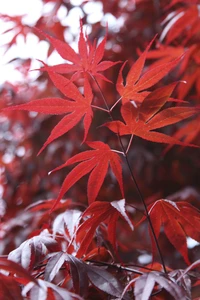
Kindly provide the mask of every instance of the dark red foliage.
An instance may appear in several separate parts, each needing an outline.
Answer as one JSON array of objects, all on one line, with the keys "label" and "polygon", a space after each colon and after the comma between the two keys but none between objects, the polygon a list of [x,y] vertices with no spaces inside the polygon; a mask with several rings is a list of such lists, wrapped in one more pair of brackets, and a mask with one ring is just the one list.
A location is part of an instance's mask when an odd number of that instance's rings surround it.
[{"label": "dark red foliage", "polygon": [[[199,1],[171,0],[158,1],[142,0],[87,1],[41,0],[42,13],[31,26],[26,15],[12,16],[0,14],[1,21],[7,26],[2,35],[9,38],[5,39],[4,50],[5,57],[22,36],[25,41],[34,34],[39,43],[48,43],[47,58],[37,57],[38,70],[34,70],[35,58],[14,57],[10,62],[21,75],[22,80],[3,82],[0,92],[1,107],[0,130],[1,139],[0,154],[1,161],[0,192],[0,300],[29,299],[33,300],[82,299],[133,299],[140,300],[157,299],[199,299],[200,295],[200,192],[199,188],[200,182],[199,138],[200,134],[200,28]],[[61,59],[52,65],[51,60],[56,52]],[[37,71],[34,79],[30,75]]]}]

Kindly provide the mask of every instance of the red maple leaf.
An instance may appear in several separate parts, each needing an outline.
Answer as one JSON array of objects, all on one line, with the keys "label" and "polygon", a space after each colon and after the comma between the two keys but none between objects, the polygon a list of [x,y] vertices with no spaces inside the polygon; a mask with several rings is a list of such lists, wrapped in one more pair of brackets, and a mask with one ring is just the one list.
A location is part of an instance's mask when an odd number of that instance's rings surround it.
[{"label": "red maple leaf", "polygon": [[169,125],[176,123],[180,121],[193,115],[199,111],[196,107],[174,107],[161,110],[163,111],[158,112],[167,101],[169,98],[177,83],[173,83],[173,84],[160,88],[154,91],[147,96],[139,107],[134,106],[130,101],[121,107],[121,113],[125,123],[118,121],[114,121],[103,124],[106,126],[112,131],[120,135],[135,135],[147,140],[154,142],[163,143],[186,145],[174,138],[169,136],[162,133],[153,131],[154,130]]},{"label": "red maple leaf", "polygon": [[0,283],[1,295],[1,299],[5,299],[9,297],[10,299],[14,299],[23,300],[23,298],[21,294],[21,290],[19,285],[15,280],[15,278],[3,275],[4,274],[0,274]]},{"label": "red maple leaf", "polygon": [[11,16],[4,14],[0,14],[0,19],[4,20],[4,21],[9,23],[12,24],[10,27],[3,32],[1,33],[4,34],[11,33],[12,31],[12,35],[13,35],[11,39],[8,43],[4,45],[6,47],[5,54],[13,45],[17,44],[17,40],[18,36],[24,37],[23,38],[26,43],[27,36],[29,32],[30,33],[32,31],[30,26],[24,24],[23,18],[26,17],[26,14],[18,16]]},{"label": "red maple leaf", "polygon": [[[195,140],[198,141],[197,137],[199,136],[200,132],[200,116],[198,116],[198,117],[193,120],[192,120],[186,124],[185,124],[178,129],[173,136],[173,138],[184,141],[184,143],[188,143],[187,144],[194,142]],[[165,153],[171,149],[172,145],[168,145],[164,151],[164,153]]]},{"label": "red maple leaf", "polygon": [[135,101],[142,102],[147,95],[150,93],[146,90],[154,85],[166,75],[177,65],[181,58],[181,57],[176,58],[172,61],[157,65],[156,67],[150,69],[145,73],[141,77],[142,70],[143,70],[148,51],[151,45],[154,40],[152,40],[150,44],[147,46],[146,50],[142,53],[138,59],[133,65],[130,70],[126,78],[126,83],[124,86],[122,72],[126,63],[123,64],[120,70],[117,81],[116,87],[121,97],[123,104],[127,103],[130,99]]},{"label": "red maple leaf", "polygon": [[158,59],[151,64],[150,68],[154,68],[159,65],[168,62],[174,58],[184,54],[184,56],[179,66],[178,74],[177,75],[181,76],[179,80],[187,82],[184,86],[180,84],[177,89],[177,95],[179,99],[184,99],[194,85],[196,88],[197,94],[200,95],[199,85],[200,79],[200,69],[199,65],[200,61],[199,56],[200,58],[200,49],[199,44],[194,44],[190,46],[187,50],[183,47],[175,47],[163,45],[159,44],[158,49],[149,51],[147,55],[147,59]]},{"label": "red maple leaf", "polygon": [[[182,43],[185,44],[192,38],[194,39],[195,35],[198,35],[199,33],[200,26],[199,21],[199,9],[197,3],[191,1],[187,1],[187,5],[183,6],[169,14],[166,18],[162,23],[163,24],[167,24],[164,29],[161,35],[160,40],[163,40],[166,36],[166,42],[164,43],[168,44],[172,43],[175,39],[180,39],[180,35],[182,38]],[[172,3],[172,5],[174,4],[176,3]]]},{"label": "red maple leaf", "polygon": [[181,65],[183,65],[183,61],[186,59],[188,51],[185,53],[185,48],[182,46],[171,46],[162,44],[158,42],[156,44],[156,49],[148,51],[146,58],[152,60],[157,59],[157,61],[153,62],[151,62],[150,68],[154,68],[158,66],[166,63],[172,61],[172,60],[177,58],[184,54],[184,52],[185,54],[183,58],[181,62]]},{"label": "red maple leaf", "polygon": [[108,169],[109,165],[116,177],[119,184],[122,195],[124,198],[124,194],[122,178],[122,170],[120,158],[118,154],[112,151],[108,145],[103,143],[104,142],[97,141],[93,142],[87,142],[88,146],[95,150],[89,150],[78,154],[69,159],[69,160],[59,167],[53,170],[52,172],[75,163],[79,163],[66,177],[64,181],[57,199],[51,211],[55,208],[66,192],[82,177],[91,171],[88,182],[88,186],[87,190],[88,198],[89,203],[92,203],[96,198],[102,185]]},{"label": "red maple leaf", "polygon": [[108,235],[108,239],[113,246],[113,247],[116,252],[116,223],[120,215],[127,223],[128,223],[132,231],[133,229],[133,225],[126,213],[125,206],[125,200],[123,199],[118,201],[106,202],[97,201],[91,204],[85,211],[82,216],[82,218],[87,216],[91,216],[88,218],[78,227],[76,235],[76,243],[80,243],[80,247],[77,253],[77,257],[81,257],[86,253],[91,242],[93,238],[95,232],[97,228],[102,222],[106,222],[108,225],[107,229]]},{"label": "red maple leaf", "polygon": [[54,128],[51,133],[47,140],[43,146],[40,150],[38,154],[39,154],[44,150],[46,146],[59,137],[66,133],[76,125],[83,118],[84,127],[85,131],[83,141],[85,141],[92,121],[93,113],[91,107],[91,103],[93,98],[93,94],[88,80],[89,79],[85,78],[84,83],[84,96],[80,93],[77,87],[69,80],[61,75],[51,71],[46,65],[45,69],[48,73],[52,81],[57,88],[66,96],[72,100],[68,100],[60,98],[49,98],[37,99],[25,104],[18,105],[5,108],[4,111],[17,110],[23,110],[39,112],[45,114],[50,114],[54,115],[61,114],[67,114]]},{"label": "red maple leaf", "polygon": [[[47,38],[60,55],[64,59],[71,62],[73,64],[65,63],[49,67],[49,69],[58,73],[65,74],[73,72],[74,73],[72,77],[73,80],[79,77],[80,73],[87,73],[93,76],[98,77],[102,79],[111,82],[104,76],[100,72],[104,71],[120,62],[105,61],[101,61],[104,55],[105,46],[106,42],[106,35],[98,46],[96,46],[96,40],[92,45],[88,38],[84,36],[83,31],[83,26],[81,21],[80,24],[80,35],[79,39],[78,46],[79,53],[76,53],[73,48],[71,48],[68,44],[45,33],[37,29],[37,31]],[[43,68],[40,69],[43,70]]]},{"label": "red maple leaf", "polygon": [[14,275],[15,274],[14,278],[16,279],[19,277],[22,279],[25,284],[29,282],[33,282],[37,283],[36,279],[25,269],[19,264],[11,260],[4,257],[0,257],[0,269],[6,271],[10,272],[9,273]]},{"label": "red maple leaf", "polygon": [[[160,199],[155,202],[148,207],[148,213],[151,219],[152,224],[155,232],[156,238],[158,238],[160,234],[160,230],[162,226],[167,237],[171,243],[176,249],[179,253],[180,252],[186,262],[186,263],[190,264],[188,257],[188,252],[186,240],[186,236],[190,237],[197,241],[200,241],[200,212],[194,207],[190,204],[186,202],[175,202],[168,200],[164,199]],[[154,238],[150,232],[153,248],[153,253],[155,253],[155,245]],[[142,220],[146,219],[146,217],[143,217]]]}]

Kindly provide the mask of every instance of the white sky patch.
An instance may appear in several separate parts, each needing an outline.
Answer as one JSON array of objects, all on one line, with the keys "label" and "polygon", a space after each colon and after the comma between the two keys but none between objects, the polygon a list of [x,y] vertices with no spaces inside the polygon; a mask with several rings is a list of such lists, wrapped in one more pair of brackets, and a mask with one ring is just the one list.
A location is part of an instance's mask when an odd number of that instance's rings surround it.
[{"label": "white sky patch", "polygon": [[49,55],[48,61],[48,65],[51,66],[55,65],[56,64],[60,64],[64,62],[67,62],[55,51],[54,50],[50,56]]},{"label": "white sky patch", "polygon": [[200,243],[189,237],[187,239],[187,246],[190,250],[191,249],[200,244]]},{"label": "white sky patch", "polygon": [[[33,34],[29,33],[27,36],[27,41],[25,42],[22,36],[17,36],[17,45],[14,45],[5,53],[6,48],[2,45],[9,43],[15,31],[11,31],[10,33],[2,34],[6,29],[14,27],[12,22],[8,23],[0,20],[0,32],[1,36],[0,41],[0,65],[1,69],[0,78],[0,84],[3,84],[3,82],[8,81],[12,83],[19,82],[24,80],[23,76],[20,72],[15,69],[15,65],[8,62],[16,58],[29,59],[27,58],[45,60],[48,48],[48,43],[44,42],[38,43],[39,39]],[[28,1],[26,0],[17,0],[17,4],[15,0],[8,0],[4,1],[0,1],[0,14],[7,14],[11,16],[14,16],[27,14],[28,15],[23,17],[23,22],[31,26],[36,24],[35,23],[41,15],[43,5],[42,4],[41,0]],[[34,80],[36,77],[36,73],[30,72],[30,79]],[[39,67],[37,62],[36,64],[38,68]]]},{"label": "white sky patch", "polygon": [[41,12],[43,5],[41,1],[42,0],[36,0],[32,1],[28,0],[7,0],[3,1],[1,0],[0,3],[0,13],[5,14],[7,14],[11,16],[21,15],[25,14],[29,14],[29,20],[35,16],[41,13]]},{"label": "white sky patch", "polygon": [[119,16],[121,17],[117,18],[110,13],[106,13],[102,19],[101,23],[103,26],[107,26],[108,23],[108,28],[113,31],[117,33],[124,24],[125,19],[124,16]]},{"label": "white sky patch", "polygon": [[94,13],[98,11],[102,11],[103,6],[101,2],[97,1],[98,2],[93,3],[95,2],[87,2],[84,6],[83,8],[86,14],[89,14]]},{"label": "white sky patch", "polygon": [[[47,60],[47,55],[49,47],[49,43],[44,40],[40,42],[39,41],[38,37],[30,33],[27,36],[27,41],[25,42],[22,36],[18,36],[17,41],[17,45],[13,45],[5,54],[5,45],[10,42],[10,41],[13,36],[13,32],[4,34],[1,35],[5,30],[12,27],[13,23],[9,22],[9,23],[0,20],[0,65],[1,70],[0,75],[0,85],[7,81],[15,84],[24,81],[23,75],[15,69],[16,64],[8,63],[16,58],[27,59],[32,58],[31,69],[35,69],[41,67],[41,63],[38,62],[37,59],[41,60],[50,65],[53,65],[63,63],[63,59],[58,54],[55,50]],[[16,0],[4,0],[6,1],[0,0],[0,13],[14,16],[27,14],[28,15],[23,17],[23,23],[32,26],[34,26],[36,22],[41,16],[42,14],[47,15],[53,11],[55,4],[50,2],[44,5],[41,0]],[[75,6],[68,13],[67,9],[63,6],[60,7],[56,16],[63,26],[67,26],[64,35],[67,43],[76,51],[78,50],[78,41],[80,29],[80,19],[85,16],[80,6],[85,0],[70,0],[71,4]],[[108,13],[103,17],[103,9],[101,1],[94,1],[92,0],[82,5],[87,17],[87,21],[89,24],[83,26],[83,30],[89,34],[91,33],[91,25],[99,21],[105,27],[108,22],[108,27],[112,30],[117,32],[124,22],[124,17],[115,18],[112,14]],[[26,79],[29,80],[34,81],[40,72],[36,71],[30,73]]]},{"label": "white sky patch", "polygon": [[[49,44],[45,41],[39,42],[38,37],[33,34],[29,33],[27,37],[27,41],[25,43],[23,37],[18,36],[17,41],[17,45],[13,45],[4,55],[4,48],[0,48],[0,64],[1,68],[0,79],[0,85],[6,80],[13,82],[18,82],[24,80],[23,76],[20,72],[15,69],[15,64],[9,64],[8,62],[15,58],[29,59],[29,58],[33,59],[31,66],[31,69],[36,69],[41,67],[41,63],[36,60],[39,59],[43,61],[46,60],[48,48],[49,48]],[[38,72],[39,71],[29,72],[28,79],[33,80],[37,78]]]},{"label": "white sky patch", "polygon": [[61,6],[57,12],[57,17],[60,21],[64,19],[67,15],[67,8],[63,6]]},{"label": "white sky patch", "polygon": [[74,7],[74,8],[70,10],[67,16],[64,20],[61,21],[61,24],[64,26],[69,26],[72,33],[72,34],[77,35],[79,32],[80,23],[80,19],[84,17],[83,11],[82,11],[80,7]]},{"label": "white sky patch", "polygon": [[141,264],[147,264],[151,262],[152,260],[152,255],[147,254],[143,254],[138,257],[138,262]]},{"label": "white sky patch", "polygon": [[6,164],[8,164],[12,162],[14,158],[14,155],[9,153],[5,153],[2,157],[2,161]]},{"label": "white sky patch", "polygon": [[87,18],[87,22],[92,24],[100,21],[103,17],[103,10],[102,12],[103,7],[102,3],[98,1],[96,2],[88,2],[84,5],[83,9],[86,14],[88,15]]},{"label": "white sky patch", "polygon": [[70,3],[74,6],[79,6],[86,0],[70,0]]},{"label": "white sky patch", "polygon": [[101,20],[103,16],[103,12],[100,11],[92,14],[89,14],[87,17],[87,22],[91,24],[95,24],[97,22],[101,21]]},{"label": "white sky patch", "polygon": [[57,5],[53,2],[48,2],[48,4],[47,2],[43,8],[42,12],[45,16],[45,14],[50,14],[55,7]]},{"label": "white sky patch", "polygon": [[25,154],[25,148],[23,146],[19,146],[16,150],[17,151],[15,151],[17,156],[19,157],[23,157]]}]

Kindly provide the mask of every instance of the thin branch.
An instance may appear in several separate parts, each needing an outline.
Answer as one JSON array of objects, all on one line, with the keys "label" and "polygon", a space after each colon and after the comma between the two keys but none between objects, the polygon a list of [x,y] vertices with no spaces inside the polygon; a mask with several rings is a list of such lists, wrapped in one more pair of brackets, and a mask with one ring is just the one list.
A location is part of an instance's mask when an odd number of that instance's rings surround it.
[{"label": "thin branch", "polygon": [[[144,266],[142,266],[135,264],[128,264],[128,263],[123,265],[126,267],[126,265],[130,266],[129,267],[131,266],[143,269],[151,272],[152,271],[158,271],[156,270],[155,269]],[[163,273],[161,270],[160,273]]]},{"label": "thin branch", "polygon": [[[155,242],[160,258],[163,268],[164,271],[167,275],[167,272],[163,256],[159,245],[158,240],[155,233],[151,219],[149,214],[148,213],[147,205],[146,204],[140,189],[138,184],[133,173],[126,151],[122,142],[121,137],[117,134],[121,148],[124,154],[125,159],[132,179],[136,187],[137,192],[142,203],[144,207],[145,212],[152,234],[154,238]],[[111,120],[114,120],[111,113],[111,110],[108,105],[105,97],[97,80],[94,76],[91,75],[96,84],[99,89],[100,93],[102,97],[106,107],[109,111],[108,112],[109,115]],[[120,98],[118,101],[118,103],[120,99],[121,100]]]},{"label": "thin branch", "polygon": [[126,150],[126,154],[128,154],[128,152],[132,143],[132,142],[134,135],[132,134],[130,139],[129,142],[129,143]]},{"label": "thin branch", "polygon": [[41,269],[42,267],[46,267],[47,263],[43,263],[45,264],[41,264],[34,267],[34,270]]},{"label": "thin branch", "polygon": [[123,151],[119,151],[114,149],[111,149],[112,152],[117,152],[115,153],[122,154],[124,157],[124,152]]},{"label": "thin branch", "polygon": [[[45,274],[45,271],[43,271],[39,273],[35,276],[36,279]],[[58,270],[65,270],[66,268],[67,267],[62,267]]]},{"label": "thin branch", "polygon": [[120,138],[119,139],[120,143],[123,151],[124,151],[125,155],[125,159],[131,175],[131,177],[135,185],[139,196],[142,203],[143,204],[146,215],[149,225],[151,229],[152,234],[154,238],[155,242],[160,258],[163,268],[164,271],[167,275],[167,272],[164,261],[162,253],[157,239],[156,236],[152,223],[150,216],[148,213],[147,205],[146,204],[140,189],[138,184],[136,180],[132,170],[131,167],[130,162],[129,162],[127,154],[126,155],[124,147]]},{"label": "thin branch", "polygon": [[132,272],[137,274],[142,275],[145,273],[143,272],[132,268],[126,267],[124,267],[120,265],[110,263],[98,261],[92,260],[85,260],[88,262],[96,264],[110,267],[115,268],[119,270],[127,271],[128,272]]},{"label": "thin branch", "polygon": [[110,112],[112,112],[112,111],[117,104],[121,101],[122,97],[120,97],[114,104],[110,109]]},{"label": "thin branch", "polygon": [[103,100],[109,114],[112,119],[113,119],[110,114],[110,110],[106,100],[100,86],[98,82],[95,77],[91,74],[90,74],[92,78],[95,82],[98,88]]},{"label": "thin branch", "polygon": [[93,105],[90,106],[99,110],[104,111],[108,113],[110,111],[108,110],[103,108]]},{"label": "thin branch", "polygon": [[127,205],[133,208],[138,211],[143,215],[146,216],[146,214],[144,213],[145,212],[136,207],[132,204],[130,204],[128,203]]}]

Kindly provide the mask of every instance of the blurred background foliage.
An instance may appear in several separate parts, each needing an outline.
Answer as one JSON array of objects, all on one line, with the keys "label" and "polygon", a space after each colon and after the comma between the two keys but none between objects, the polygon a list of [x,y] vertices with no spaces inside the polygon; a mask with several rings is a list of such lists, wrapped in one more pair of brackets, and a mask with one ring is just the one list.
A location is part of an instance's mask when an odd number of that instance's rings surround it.
[{"label": "blurred background foliage", "polygon": [[[53,85],[45,72],[29,71],[40,67],[41,63],[36,60],[40,59],[51,65],[63,62],[52,46],[33,28],[35,27],[68,43],[76,49],[79,32],[79,19],[83,20],[84,29],[91,40],[101,40],[107,32],[105,59],[113,61],[128,61],[124,74],[128,72],[129,68],[153,37],[158,34],[157,40],[149,53],[145,68],[159,60],[165,61],[186,53],[184,64],[172,72],[157,86],[179,80],[188,80],[188,85],[177,88],[175,97],[188,101],[192,105],[199,105],[200,83],[200,59],[200,26],[199,17],[196,12],[198,1],[118,0],[87,1],[77,0],[40,0],[40,8],[33,21],[34,0],[29,0],[30,12],[24,15],[12,15],[1,13],[0,18],[6,29],[2,33],[3,43],[1,50],[10,69],[10,74],[5,81],[1,73],[0,108],[27,102],[31,100],[46,97],[58,96],[59,92]],[[50,117],[32,112],[15,111],[0,114],[0,158],[1,162],[0,171],[0,216],[1,220],[0,231],[0,254],[6,254],[13,249],[39,229],[50,228],[52,217],[40,219],[40,212],[34,213],[23,211],[27,206],[37,201],[56,198],[62,183],[69,169],[63,169],[48,176],[48,172],[63,163],[70,157],[86,148],[82,143],[83,129],[81,124],[49,145],[42,154],[37,157],[37,153],[49,135],[51,130],[60,118],[59,116]],[[166,151],[166,146],[148,142],[135,137],[133,146],[129,154],[132,168],[147,204],[159,198],[188,201],[200,209],[199,187],[200,183],[199,169],[200,165],[198,149],[175,146]],[[143,263],[142,259],[145,248],[151,252],[147,227],[142,226],[130,236],[120,224],[118,233],[121,244],[121,253],[126,261]],[[199,145],[200,119],[195,117],[165,129],[166,134],[174,135],[179,134],[180,138]],[[112,148],[119,149],[117,137],[105,128],[98,128],[102,123],[109,120],[105,114],[97,111],[88,137],[89,141],[98,139],[108,143]],[[115,86],[120,65],[116,65],[104,73],[114,84],[100,81],[101,88],[110,106],[119,98]],[[120,193],[116,180],[111,173],[107,177],[97,199],[104,201],[118,200]],[[73,201],[75,206],[84,208],[87,204],[86,182],[88,178],[83,178],[67,194]],[[160,242],[169,267],[173,261],[173,268],[180,267],[184,262],[162,234]],[[124,164],[124,180],[127,203],[141,208],[138,196],[127,169]],[[199,247],[192,244],[190,254],[192,260],[196,260]],[[185,18],[180,26],[176,22],[175,17],[181,13]],[[99,103],[100,94],[94,85],[95,103]],[[17,49],[22,44],[26,52],[21,56]],[[126,209],[135,217],[135,209],[131,206]],[[124,146],[129,141],[123,138]],[[145,238],[141,244],[141,235]],[[146,263],[151,259],[146,256]],[[80,86],[81,81],[75,83]]]}]

